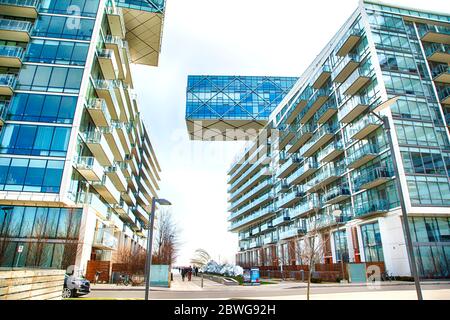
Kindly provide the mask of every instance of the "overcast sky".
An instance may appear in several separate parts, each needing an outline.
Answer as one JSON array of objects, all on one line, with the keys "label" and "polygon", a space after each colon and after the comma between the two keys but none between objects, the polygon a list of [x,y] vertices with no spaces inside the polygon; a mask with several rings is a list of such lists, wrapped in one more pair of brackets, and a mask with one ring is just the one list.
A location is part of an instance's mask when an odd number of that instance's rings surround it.
[{"label": "overcast sky", "polygon": [[[185,93],[188,74],[237,75],[300,76],[327,43],[357,7],[358,0],[317,0],[311,1],[283,0],[168,0],[167,4],[159,68],[133,66],[135,86],[141,110],[162,168],[160,196],[168,199],[173,203],[172,210],[181,231],[182,246],[178,264],[188,264],[196,248],[204,248],[217,260],[232,262],[237,251],[237,236],[227,232],[227,171],[235,155],[244,146],[239,142],[191,142],[188,137],[185,122]],[[448,0],[390,0],[391,3],[441,12],[448,12]]]}]

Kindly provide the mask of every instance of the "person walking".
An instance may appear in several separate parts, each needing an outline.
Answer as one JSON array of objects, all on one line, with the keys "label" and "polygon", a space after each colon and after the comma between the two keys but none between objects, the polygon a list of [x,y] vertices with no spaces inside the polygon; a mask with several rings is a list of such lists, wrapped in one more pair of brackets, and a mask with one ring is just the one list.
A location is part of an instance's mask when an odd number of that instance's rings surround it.
[{"label": "person walking", "polygon": [[186,269],[184,268],[182,268],[181,271],[182,280],[184,283],[186,274]]},{"label": "person walking", "polygon": [[195,276],[198,277],[198,269],[199,271],[198,267],[196,267],[194,268],[195,272]]},{"label": "person walking", "polygon": [[188,281],[191,281],[192,275],[192,267],[190,266],[187,271],[188,279]]}]

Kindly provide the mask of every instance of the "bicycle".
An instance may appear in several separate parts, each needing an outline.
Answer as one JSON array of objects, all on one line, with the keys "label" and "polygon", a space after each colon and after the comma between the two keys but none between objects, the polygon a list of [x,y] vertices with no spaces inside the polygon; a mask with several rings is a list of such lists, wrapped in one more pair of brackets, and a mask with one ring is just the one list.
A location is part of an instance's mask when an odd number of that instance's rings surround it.
[{"label": "bicycle", "polygon": [[120,274],[118,282],[116,284],[117,286],[122,284],[126,286],[132,285],[134,283],[128,274]]},{"label": "bicycle", "polygon": [[387,281],[391,282],[392,281],[396,281],[396,277],[392,274],[389,274],[389,273],[387,270],[385,271],[381,274],[381,277],[382,281]]}]

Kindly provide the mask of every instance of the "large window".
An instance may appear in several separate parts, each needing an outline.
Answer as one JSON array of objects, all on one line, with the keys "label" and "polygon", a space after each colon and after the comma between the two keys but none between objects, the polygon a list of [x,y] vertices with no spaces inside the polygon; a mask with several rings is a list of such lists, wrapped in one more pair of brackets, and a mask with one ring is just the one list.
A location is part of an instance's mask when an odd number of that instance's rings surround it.
[{"label": "large window", "polygon": [[33,37],[34,36],[56,38],[60,38],[82,40],[90,40],[91,38],[95,22],[93,19],[85,19],[77,17],[69,17],[55,16],[39,15],[32,32]]},{"label": "large window", "polygon": [[55,67],[30,65],[24,65],[20,72],[17,85],[17,89],[23,90],[42,91],[65,93],[78,93],[80,88],[83,73],[84,69],[78,68]]},{"label": "large window", "polygon": [[34,94],[16,93],[8,109],[7,120],[55,123],[68,124],[72,124],[78,97],[68,96],[50,95]]},{"label": "large window", "polygon": [[449,181],[447,177],[414,176],[407,176],[408,189],[409,191],[411,202],[414,205],[423,205],[450,206],[450,186]]},{"label": "large window", "polygon": [[349,262],[349,255],[347,241],[346,234],[346,230],[341,230],[333,233],[336,261],[341,262],[341,261],[348,262]]},{"label": "large window", "polygon": [[443,158],[439,150],[424,150],[417,148],[407,148],[408,151],[403,151],[401,152],[406,173],[413,174],[445,175],[447,175]]},{"label": "large window", "polygon": [[362,225],[361,228],[362,239],[365,256],[365,262],[375,262],[384,261],[384,258],[382,246],[381,236],[378,222],[370,224]]},{"label": "large window", "polygon": [[95,17],[98,9],[99,4],[99,0],[43,0],[41,5],[39,9],[40,12],[60,14],[66,14],[73,15],[76,11],[77,15],[91,17]]},{"label": "large window", "polygon": [[[82,209],[51,208],[41,207],[4,206],[0,208],[0,249],[0,267],[10,267],[14,266],[21,267],[64,268],[74,263],[78,247],[77,242],[79,234],[82,213]],[[17,249],[18,245],[23,246],[23,250],[19,255]],[[18,238],[28,239],[22,242]],[[8,240],[15,237],[14,241]],[[61,229],[61,233],[56,231]]]},{"label": "large window", "polygon": [[7,124],[3,129],[0,141],[0,153],[7,154],[33,155],[38,156],[47,156],[64,157],[66,154],[70,137],[71,128],[63,127],[43,126],[12,124]]},{"label": "large window", "polygon": [[430,278],[436,278],[441,277],[446,278],[450,277],[450,219],[447,217],[415,217],[409,219],[412,233],[413,243],[420,274],[421,277]]},{"label": "large window", "polygon": [[7,191],[43,192],[48,193],[59,193],[61,181],[64,165],[64,161],[45,160],[13,158],[0,158],[0,190]]},{"label": "large window", "polygon": [[25,61],[45,63],[75,65],[79,65],[81,66],[85,64],[89,47],[89,43],[83,43],[63,41],[51,40],[33,39],[30,43],[25,57]]}]

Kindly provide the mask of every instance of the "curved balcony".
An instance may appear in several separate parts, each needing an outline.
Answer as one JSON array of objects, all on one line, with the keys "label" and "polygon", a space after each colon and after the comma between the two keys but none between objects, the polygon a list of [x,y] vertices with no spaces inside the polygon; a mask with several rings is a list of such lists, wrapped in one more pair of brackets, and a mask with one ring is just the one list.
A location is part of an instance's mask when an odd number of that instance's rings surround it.
[{"label": "curved balcony", "polygon": [[286,182],[290,185],[294,185],[298,184],[304,180],[312,174],[318,170],[318,164],[313,159],[309,159],[305,161],[304,162],[302,166],[298,169],[290,176],[288,177]]},{"label": "curved balcony", "polygon": [[349,127],[348,131],[350,139],[355,140],[362,140],[382,126],[382,125],[378,119],[371,115],[368,115],[363,118]]},{"label": "curved balcony", "polygon": [[378,156],[380,151],[378,145],[376,144],[370,143],[366,143],[368,144],[365,144],[360,148],[356,150],[352,153],[347,155],[346,162],[347,160],[347,166],[351,169],[355,169],[360,167],[365,164],[374,159]]},{"label": "curved balcony", "polygon": [[314,130],[317,128],[316,124],[308,123],[310,124],[305,124],[300,127],[298,131],[295,135],[287,149],[288,153],[294,153],[298,151],[313,135]]},{"label": "curved balcony", "polygon": [[367,189],[371,189],[379,186],[383,184],[392,179],[394,175],[392,171],[386,167],[377,167],[367,170],[361,170],[358,175],[354,180],[355,191],[358,191]]},{"label": "curved balcony", "polygon": [[389,210],[389,203],[387,200],[383,199],[378,199],[374,200],[370,200],[370,202],[366,202],[361,204],[355,204],[355,217],[360,218],[369,218],[377,215],[381,215],[386,214]]},{"label": "curved balcony", "polygon": [[327,205],[335,204],[343,201],[351,197],[349,186],[344,184],[345,185],[339,185],[334,187],[328,191],[323,195],[323,202]]},{"label": "curved balcony", "polygon": [[22,66],[22,62],[24,54],[24,51],[22,47],[13,46],[1,45],[0,46],[0,66],[15,68],[19,68]]}]

